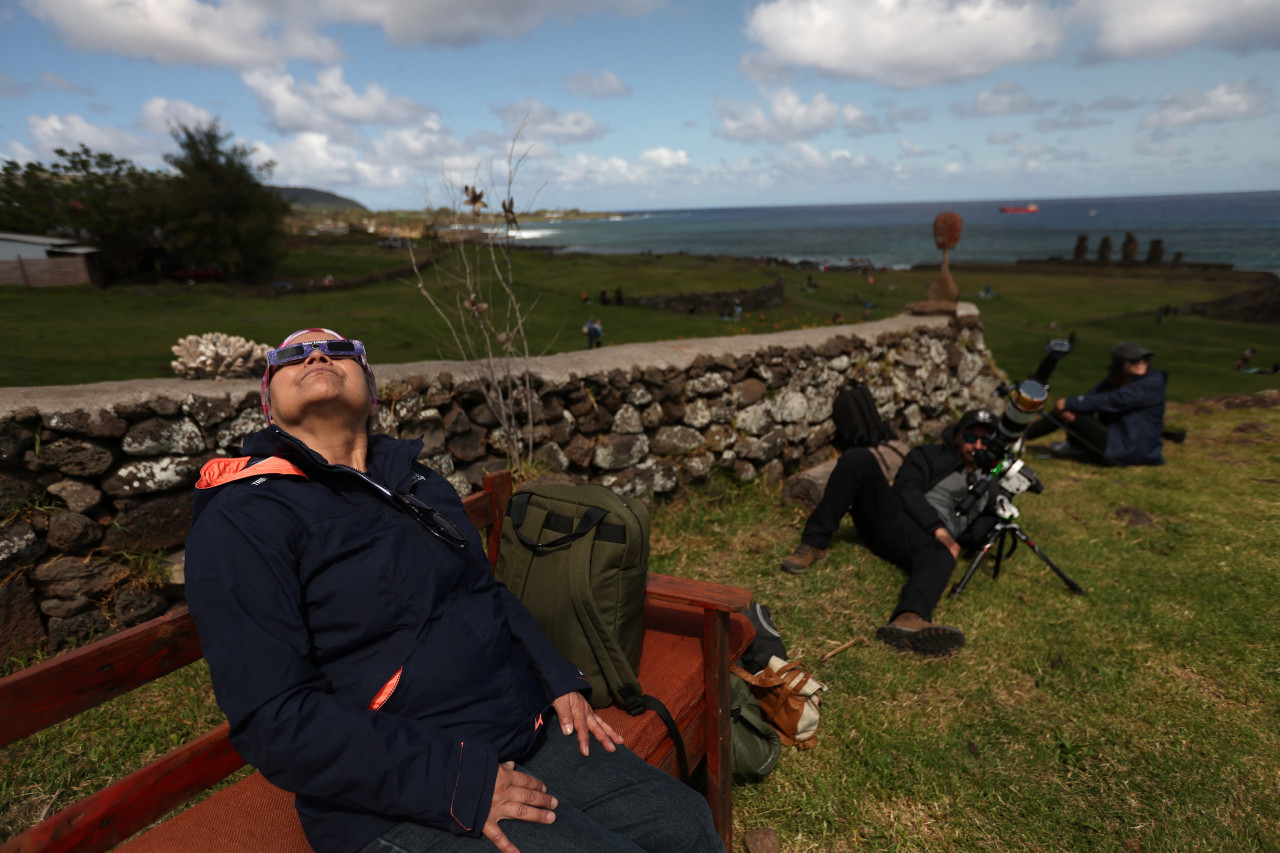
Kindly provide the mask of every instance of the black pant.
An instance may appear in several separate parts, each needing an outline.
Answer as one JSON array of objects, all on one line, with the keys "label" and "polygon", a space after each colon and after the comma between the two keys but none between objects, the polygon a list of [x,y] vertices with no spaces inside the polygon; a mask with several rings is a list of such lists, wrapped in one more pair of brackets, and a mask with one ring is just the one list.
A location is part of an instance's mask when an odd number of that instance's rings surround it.
[{"label": "black pant", "polygon": [[851,515],[859,532],[874,553],[907,572],[908,576],[891,619],[904,612],[913,612],[930,621],[933,609],[945,589],[956,563],[950,552],[930,533],[922,529],[907,513],[886,480],[874,456],[865,448],[852,448],[842,455],[831,475],[821,499],[807,521],[800,542],[824,550],[847,512]]},{"label": "black pant", "polygon": [[1041,415],[1028,426],[1025,434],[1028,441],[1048,435],[1060,428],[1064,428],[1067,434],[1069,443],[1074,447],[1087,450],[1100,461],[1104,461],[1108,437],[1108,427],[1093,414],[1076,414],[1075,420],[1068,424],[1056,410],[1051,417]]}]

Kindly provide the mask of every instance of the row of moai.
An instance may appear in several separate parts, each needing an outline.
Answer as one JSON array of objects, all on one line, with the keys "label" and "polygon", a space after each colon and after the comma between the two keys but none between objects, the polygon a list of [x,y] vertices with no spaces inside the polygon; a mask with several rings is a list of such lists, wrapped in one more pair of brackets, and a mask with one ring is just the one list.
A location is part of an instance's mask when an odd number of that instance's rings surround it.
[{"label": "row of moai", "polygon": [[[1132,232],[1127,232],[1121,247],[1120,263],[1137,263],[1139,242]],[[1144,262],[1148,264],[1158,264],[1164,261],[1164,248],[1162,239],[1152,239]],[[1112,259],[1113,244],[1110,236],[1103,236],[1099,244],[1096,259],[1098,263],[1110,263]],[[1079,235],[1073,253],[1073,262],[1088,262],[1088,235]],[[1176,252],[1171,262],[1179,264],[1182,260],[1182,252]]]}]

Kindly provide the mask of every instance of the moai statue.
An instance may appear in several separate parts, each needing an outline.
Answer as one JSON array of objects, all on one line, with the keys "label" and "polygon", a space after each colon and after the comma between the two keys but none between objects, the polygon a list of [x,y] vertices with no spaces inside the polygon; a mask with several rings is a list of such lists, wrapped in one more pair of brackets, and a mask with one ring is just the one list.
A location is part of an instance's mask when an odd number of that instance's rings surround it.
[{"label": "moai statue", "polygon": [[1073,261],[1079,262],[1087,260],[1088,244],[1088,236],[1083,234],[1078,236],[1073,253]]},{"label": "moai statue", "polygon": [[1183,254],[1180,250],[1174,254],[1172,263],[1176,264],[1180,264],[1183,260]]},{"label": "moai statue", "polygon": [[1111,258],[1112,244],[1110,236],[1104,236],[1100,242],[1098,251],[1097,260],[1100,263],[1109,263]]},{"label": "moai statue", "polygon": [[943,251],[943,259],[939,275],[933,281],[926,296],[929,301],[957,302],[959,297],[958,289],[950,273],[949,266],[949,252],[958,244],[963,226],[962,216],[953,212],[943,212],[935,218],[933,225],[936,246]]},{"label": "moai statue", "polygon": [[1130,263],[1134,262],[1139,248],[1139,243],[1132,232],[1127,232],[1121,248],[1122,252],[1121,258],[1123,262]]},{"label": "moai statue", "polygon": [[1149,250],[1146,259],[1146,263],[1151,264],[1157,264],[1162,263],[1164,252],[1162,239],[1153,239],[1150,244]]}]

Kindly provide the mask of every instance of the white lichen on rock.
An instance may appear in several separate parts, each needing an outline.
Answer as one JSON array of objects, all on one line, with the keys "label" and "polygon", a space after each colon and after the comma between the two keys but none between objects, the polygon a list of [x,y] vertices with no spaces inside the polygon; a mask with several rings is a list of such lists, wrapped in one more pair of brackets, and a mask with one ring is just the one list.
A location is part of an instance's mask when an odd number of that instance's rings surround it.
[{"label": "white lichen on rock", "polygon": [[260,375],[266,368],[266,357],[270,346],[251,341],[242,337],[218,332],[211,332],[200,335],[189,335],[181,339],[171,348],[177,359],[171,362],[171,367],[178,375],[188,379],[224,379]]}]

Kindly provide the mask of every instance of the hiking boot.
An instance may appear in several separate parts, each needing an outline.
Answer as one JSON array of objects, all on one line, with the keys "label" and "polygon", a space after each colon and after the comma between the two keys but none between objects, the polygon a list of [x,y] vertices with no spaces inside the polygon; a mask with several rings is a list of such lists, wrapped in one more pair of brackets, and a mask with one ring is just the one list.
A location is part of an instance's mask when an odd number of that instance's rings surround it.
[{"label": "hiking boot", "polygon": [[965,641],[963,633],[955,627],[932,624],[913,612],[905,612],[900,614],[888,624],[878,629],[877,638],[891,647],[901,650],[929,656],[940,656],[949,654],[963,646]]},{"label": "hiking boot", "polygon": [[797,575],[804,573],[808,568],[825,556],[826,550],[813,547],[802,543],[794,553],[782,561],[781,566],[782,570]]}]

